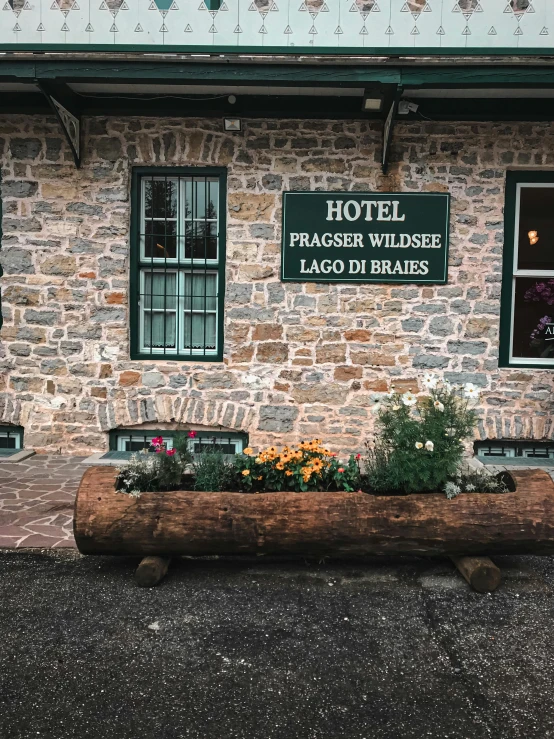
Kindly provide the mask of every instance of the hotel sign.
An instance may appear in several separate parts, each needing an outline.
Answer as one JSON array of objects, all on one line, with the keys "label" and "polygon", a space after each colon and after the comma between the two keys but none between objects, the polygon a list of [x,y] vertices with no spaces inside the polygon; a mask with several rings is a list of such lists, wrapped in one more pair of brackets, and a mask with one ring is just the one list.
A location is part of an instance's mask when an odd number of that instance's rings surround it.
[{"label": "hotel sign", "polygon": [[282,280],[298,282],[409,283],[447,283],[449,229],[449,193],[371,193],[349,192],[285,192],[283,197],[282,262]]}]

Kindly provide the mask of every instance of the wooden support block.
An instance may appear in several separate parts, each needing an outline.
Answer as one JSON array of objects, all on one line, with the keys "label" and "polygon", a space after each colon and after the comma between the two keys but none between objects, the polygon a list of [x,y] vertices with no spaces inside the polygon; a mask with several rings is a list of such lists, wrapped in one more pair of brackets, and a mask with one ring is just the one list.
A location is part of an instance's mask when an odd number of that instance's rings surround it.
[{"label": "wooden support block", "polygon": [[171,558],[167,557],[147,556],[141,560],[135,572],[135,580],[138,585],[142,587],[152,587],[158,584],[166,575]]},{"label": "wooden support block", "polygon": [[450,558],[458,570],[475,591],[481,593],[494,592],[500,583],[501,579],[501,573],[499,568],[487,557],[456,557],[454,556]]}]

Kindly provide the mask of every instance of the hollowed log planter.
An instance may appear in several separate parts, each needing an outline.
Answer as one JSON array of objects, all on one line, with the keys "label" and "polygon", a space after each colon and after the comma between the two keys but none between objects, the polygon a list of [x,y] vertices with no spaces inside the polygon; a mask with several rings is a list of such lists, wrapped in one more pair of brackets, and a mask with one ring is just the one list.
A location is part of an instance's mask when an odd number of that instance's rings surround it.
[{"label": "hollowed log planter", "polygon": [[532,470],[512,473],[517,486],[516,492],[503,494],[463,494],[450,501],[440,494],[417,494],[405,496],[377,496],[354,493],[276,493],[258,494],[191,492],[144,493],[137,500],[114,490],[115,470],[102,467],[87,470],[82,479],[75,505],[74,532],[79,551],[84,554],[180,555],[243,554],[363,555],[368,554],[461,555],[554,553],[554,484],[546,472]]}]

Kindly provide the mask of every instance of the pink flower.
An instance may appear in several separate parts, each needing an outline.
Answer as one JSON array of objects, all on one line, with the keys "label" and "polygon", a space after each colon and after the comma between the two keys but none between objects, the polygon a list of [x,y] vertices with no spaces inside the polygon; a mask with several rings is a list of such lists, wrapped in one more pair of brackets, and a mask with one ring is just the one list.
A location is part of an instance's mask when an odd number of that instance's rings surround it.
[{"label": "pink flower", "polygon": [[194,439],[197,435],[197,432],[193,430],[190,430],[188,434],[189,438],[190,438]]},{"label": "pink flower", "polygon": [[338,469],[338,473],[344,473],[345,470],[343,469],[345,468],[339,467]]},{"label": "pink flower", "polygon": [[176,451],[175,449],[168,449],[166,453],[169,456],[174,456]]},{"label": "pink flower", "polygon": [[361,458],[361,454],[359,453],[356,455],[356,459],[359,460]]},{"label": "pink flower", "polygon": [[163,441],[163,437],[159,436],[161,437],[156,437],[152,439],[152,445],[156,447],[162,446],[164,442]]}]

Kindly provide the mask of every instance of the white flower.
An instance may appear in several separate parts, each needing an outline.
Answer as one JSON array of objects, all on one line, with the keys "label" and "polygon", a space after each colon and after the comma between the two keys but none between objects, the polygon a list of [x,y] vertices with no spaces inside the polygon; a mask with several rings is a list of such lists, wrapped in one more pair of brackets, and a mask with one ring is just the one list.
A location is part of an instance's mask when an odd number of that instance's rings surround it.
[{"label": "white flower", "polygon": [[414,405],[418,401],[417,400],[416,396],[410,391],[408,391],[404,393],[402,397],[402,401],[405,405],[409,407]]},{"label": "white flower", "polygon": [[428,440],[425,444],[425,448],[426,450],[431,452],[434,451],[434,444],[432,441]]},{"label": "white flower", "polygon": [[421,442],[416,442],[415,444],[415,448],[418,449],[418,450],[423,448],[423,443]]},{"label": "white flower", "polygon": [[445,494],[448,499],[452,499],[456,497],[456,496],[460,494],[461,490],[459,486],[452,482],[446,482],[444,490],[445,490]]},{"label": "white flower", "polygon": [[371,402],[370,411],[375,414],[379,413],[382,407],[382,397],[378,395],[375,395],[371,397]]},{"label": "white flower", "polygon": [[440,401],[436,400],[433,405],[434,405],[435,409],[441,412],[444,412],[444,406]]},{"label": "white flower", "polygon": [[479,389],[472,384],[474,383],[467,383],[464,388],[464,394],[466,398],[473,399],[479,399]]},{"label": "white flower", "polygon": [[434,374],[430,373],[425,373],[422,382],[427,389],[431,390],[436,388],[438,382],[438,378]]},{"label": "white flower", "polygon": [[466,491],[469,492],[474,492],[476,488],[475,487],[473,484],[469,483],[466,486]]},{"label": "white flower", "polygon": [[396,394],[396,390],[395,390],[393,385],[392,384],[390,389],[386,394],[388,398],[392,398]]},{"label": "white flower", "polygon": [[401,406],[399,405],[394,405],[393,407],[392,405],[392,410],[395,411],[397,411],[401,409]]}]

